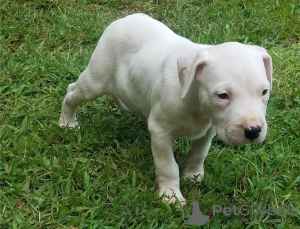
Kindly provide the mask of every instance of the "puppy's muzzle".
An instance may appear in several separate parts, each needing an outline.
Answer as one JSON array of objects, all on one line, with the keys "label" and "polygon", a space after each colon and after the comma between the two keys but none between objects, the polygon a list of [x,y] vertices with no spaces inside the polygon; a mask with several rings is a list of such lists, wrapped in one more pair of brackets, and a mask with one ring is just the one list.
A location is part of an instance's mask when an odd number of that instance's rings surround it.
[{"label": "puppy's muzzle", "polygon": [[262,129],[261,126],[257,125],[258,126],[250,126],[245,128],[244,131],[245,138],[251,140],[249,141],[253,141],[258,138],[260,133]]}]

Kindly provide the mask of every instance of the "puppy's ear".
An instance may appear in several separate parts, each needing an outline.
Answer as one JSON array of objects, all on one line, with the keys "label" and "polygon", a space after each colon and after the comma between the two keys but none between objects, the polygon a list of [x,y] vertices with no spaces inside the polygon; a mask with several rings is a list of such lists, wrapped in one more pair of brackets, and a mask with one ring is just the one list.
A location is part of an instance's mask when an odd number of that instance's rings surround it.
[{"label": "puppy's ear", "polygon": [[270,84],[270,89],[272,89],[272,76],[273,72],[272,67],[272,60],[271,56],[267,53],[263,54],[263,60],[267,76],[268,80]]},{"label": "puppy's ear", "polygon": [[181,91],[181,99],[183,99],[187,94],[194,80],[200,76],[206,64],[206,59],[202,56],[198,55],[196,56],[187,54],[182,56],[177,59],[177,68],[179,79],[180,84],[182,88]]},{"label": "puppy's ear", "polygon": [[264,48],[257,46],[255,46],[255,47],[262,55],[264,65],[268,81],[269,81],[270,85],[270,89],[272,89],[272,76],[273,72],[272,67],[272,59],[271,57]]}]

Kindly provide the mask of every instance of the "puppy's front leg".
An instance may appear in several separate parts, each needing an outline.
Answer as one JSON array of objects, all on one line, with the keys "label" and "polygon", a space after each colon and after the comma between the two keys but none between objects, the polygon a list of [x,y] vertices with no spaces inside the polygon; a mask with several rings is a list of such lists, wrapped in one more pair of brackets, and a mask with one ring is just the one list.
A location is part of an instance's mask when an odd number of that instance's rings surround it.
[{"label": "puppy's front leg", "polygon": [[152,122],[148,120],[148,127],[151,134],[151,140],[152,150],[156,172],[157,179],[159,187],[159,196],[165,195],[163,201],[166,203],[174,203],[176,200],[174,196],[178,198],[179,201],[185,204],[185,200],[181,193],[180,189],[179,180],[179,169],[174,157],[172,149],[172,136],[161,128],[157,123]]},{"label": "puppy's front leg", "polygon": [[196,181],[201,182],[204,176],[204,167],[203,169],[204,162],[211,144],[212,138],[215,136],[216,132],[214,127],[213,126],[208,129],[208,130],[204,136],[198,139],[193,140],[192,142],[192,146],[185,159],[184,164],[185,169],[184,170],[184,178],[190,179],[194,180],[196,177]]}]

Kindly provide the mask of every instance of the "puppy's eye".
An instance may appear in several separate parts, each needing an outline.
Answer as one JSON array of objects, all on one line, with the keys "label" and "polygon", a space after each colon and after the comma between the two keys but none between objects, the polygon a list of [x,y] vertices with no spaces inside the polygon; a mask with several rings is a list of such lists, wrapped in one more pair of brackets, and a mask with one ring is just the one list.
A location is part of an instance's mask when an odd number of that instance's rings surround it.
[{"label": "puppy's eye", "polygon": [[226,93],[222,93],[218,94],[218,97],[223,100],[228,100],[229,98],[228,94]]},{"label": "puppy's eye", "polygon": [[263,96],[267,94],[268,90],[266,89],[264,90],[263,90],[262,94]]}]

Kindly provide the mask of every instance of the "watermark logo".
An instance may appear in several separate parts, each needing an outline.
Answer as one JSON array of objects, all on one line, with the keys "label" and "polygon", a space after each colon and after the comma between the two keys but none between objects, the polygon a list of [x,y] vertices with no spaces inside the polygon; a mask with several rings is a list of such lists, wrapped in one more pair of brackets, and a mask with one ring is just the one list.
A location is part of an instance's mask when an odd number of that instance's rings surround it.
[{"label": "watermark logo", "polygon": [[192,204],[193,208],[192,209],[192,213],[190,214],[188,219],[186,221],[184,213],[184,209],[182,207],[183,217],[184,222],[183,226],[190,225],[205,225],[208,220],[209,220],[209,216],[207,215],[203,215],[203,214],[199,207],[199,202],[197,201],[193,201]]},{"label": "watermark logo", "polygon": [[231,207],[224,207],[224,208],[220,205],[213,205],[213,216],[220,213],[226,215],[224,216],[229,216],[233,215],[237,216],[241,215],[243,216],[260,214],[258,215],[264,215],[266,214],[270,216],[275,215],[284,216],[288,215],[295,216],[297,215],[297,208],[293,207],[289,205],[285,207],[280,207],[276,208],[269,205],[265,206],[260,205],[256,206],[252,205],[242,205],[238,207],[234,205]]},{"label": "watermark logo", "polygon": [[[234,205],[230,207],[224,207],[220,205],[212,205],[212,217],[218,214],[222,214],[226,216],[235,216],[261,215],[275,216],[273,215],[286,216],[295,216],[300,213],[298,209],[289,205],[285,206],[278,207],[276,208],[270,205],[260,205],[256,206],[253,204],[249,205],[242,205],[238,207]],[[184,220],[183,226],[201,225],[205,225],[209,220],[209,215],[204,215],[200,209],[198,200],[191,202],[192,208],[191,212],[189,214],[185,214],[184,208],[181,208],[183,215],[183,222]]]}]

